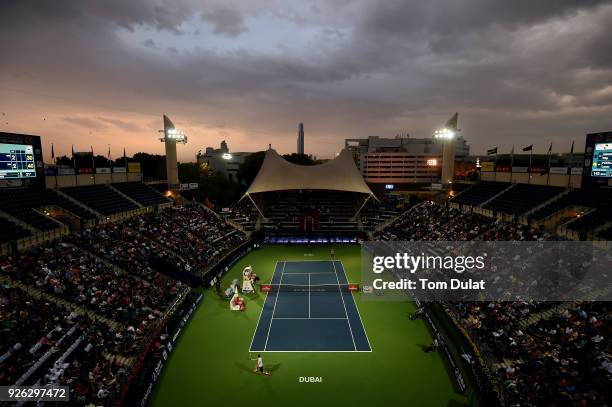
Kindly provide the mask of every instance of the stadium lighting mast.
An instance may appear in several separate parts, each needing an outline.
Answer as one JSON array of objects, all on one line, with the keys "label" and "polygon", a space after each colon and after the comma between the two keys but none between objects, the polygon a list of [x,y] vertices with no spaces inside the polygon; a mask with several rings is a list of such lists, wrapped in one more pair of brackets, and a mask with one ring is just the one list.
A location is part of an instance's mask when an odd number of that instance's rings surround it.
[{"label": "stadium lighting mast", "polygon": [[165,143],[166,165],[168,188],[170,190],[178,190],[180,186],[178,176],[177,154],[176,145],[178,143],[183,144],[187,144],[187,138],[184,132],[175,128],[175,127],[171,120],[165,115],[163,115],[164,129],[159,131],[165,135],[159,139],[161,142]]},{"label": "stadium lighting mast", "polygon": [[452,183],[454,174],[455,154],[454,150],[455,144],[455,137],[460,130],[457,129],[458,113],[455,113],[448,121],[443,128],[439,129],[434,132],[434,138],[443,141],[443,152],[442,163],[441,182],[444,187],[449,187]]}]

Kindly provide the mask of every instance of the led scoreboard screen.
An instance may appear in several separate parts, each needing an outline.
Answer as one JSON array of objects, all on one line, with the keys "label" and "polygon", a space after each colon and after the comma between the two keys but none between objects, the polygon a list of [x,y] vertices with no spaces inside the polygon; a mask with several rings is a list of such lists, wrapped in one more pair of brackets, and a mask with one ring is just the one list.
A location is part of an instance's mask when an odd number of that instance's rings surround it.
[{"label": "led scoreboard screen", "polygon": [[612,131],[608,132],[592,133],[586,135],[581,186],[584,188],[612,188]]},{"label": "led scoreboard screen", "polygon": [[601,177],[612,178],[612,142],[608,143],[599,143],[595,144],[593,151],[593,155],[591,171],[591,175],[595,177]]},{"label": "led scoreboard screen", "polygon": [[0,189],[9,188],[45,188],[46,183],[41,144],[41,140],[39,136],[12,133],[0,132]]},{"label": "led scoreboard screen", "polygon": [[0,144],[0,179],[13,179],[36,178],[36,169],[34,155],[34,150],[32,145],[11,144]]}]

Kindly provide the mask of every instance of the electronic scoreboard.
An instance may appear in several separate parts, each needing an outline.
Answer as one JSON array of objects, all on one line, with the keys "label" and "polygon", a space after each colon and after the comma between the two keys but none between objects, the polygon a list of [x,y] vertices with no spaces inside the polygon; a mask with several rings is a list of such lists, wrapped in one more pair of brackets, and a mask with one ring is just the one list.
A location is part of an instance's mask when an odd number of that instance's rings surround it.
[{"label": "electronic scoreboard", "polygon": [[612,132],[597,133],[587,134],[586,138],[582,179],[582,188],[612,188]]},{"label": "electronic scoreboard", "polygon": [[8,133],[0,133],[0,187],[44,187],[44,171],[41,146],[40,137],[36,136]]},{"label": "electronic scoreboard", "polygon": [[591,176],[598,177],[603,177],[612,178],[612,142],[608,143],[599,143],[595,144],[593,151],[593,155],[591,172]]}]

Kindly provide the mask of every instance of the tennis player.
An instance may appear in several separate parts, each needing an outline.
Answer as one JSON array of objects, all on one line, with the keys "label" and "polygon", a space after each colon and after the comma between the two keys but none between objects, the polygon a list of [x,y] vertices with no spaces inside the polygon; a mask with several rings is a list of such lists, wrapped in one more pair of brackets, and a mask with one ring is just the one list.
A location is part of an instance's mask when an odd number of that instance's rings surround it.
[{"label": "tennis player", "polygon": [[333,246],[330,251],[330,255],[333,260],[335,257],[335,252]]},{"label": "tennis player", "polygon": [[257,357],[256,362],[257,360],[256,368],[254,369],[254,373],[260,373],[266,375],[271,375],[270,372],[265,371],[264,369],[263,360],[260,354],[258,354]]}]

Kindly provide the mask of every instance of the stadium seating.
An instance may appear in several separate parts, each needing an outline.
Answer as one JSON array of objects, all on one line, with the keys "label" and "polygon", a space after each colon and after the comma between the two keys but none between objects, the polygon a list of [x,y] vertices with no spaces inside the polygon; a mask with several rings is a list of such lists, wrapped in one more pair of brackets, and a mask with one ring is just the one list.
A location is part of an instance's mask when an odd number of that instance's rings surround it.
[{"label": "stadium seating", "polygon": [[[505,405],[516,406],[561,405],[605,405],[609,384],[609,374],[604,365],[608,347],[610,307],[604,302],[555,303],[530,301],[503,302],[487,301],[488,302],[442,303],[443,310],[461,324],[493,373],[501,391],[500,398]],[[425,202],[411,208],[383,230],[380,236],[386,240],[482,240],[495,241],[518,240],[556,240],[560,238],[537,227],[513,222],[505,222],[474,214],[468,214],[430,202]],[[603,233],[612,233],[612,226]]]},{"label": "stadium seating", "polygon": [[[0,311],[3,316],[2,334],[0,344],[0,385],[11,385],[19,381],[22,385],[49,384],[69,386],[71,400],[78,404],[110,405],[121,399],[120,391],[136,361],[156,333],[163,331],[167,315],[179,299],[188,297],[188,288],[176,279],[167,277],[160,273],[172,274],[168,267],[196,273],[198,266],[205,267],[217,261],[245,240],[245,236],[210,211],[198,205],[187,207],[170,207],[157,212],[136,216],[122,223],[106,223],[87,228],[80,234],[65,236],[62,241],[49,242],[43,245],[0,257]],[[0,228],[7,230],[15,225],[0,216]],[[164,264],[163,270],[157,269],[156,264]]]},{"label": "stadium seating", "polygon": [[[363,203],[364,197],[353,193],[340,194],[336,192],[298,190],[300,191],[283,191],[279,193],[271,193],[266,195],[262,206],[266,220],[263,224],[263,228],[269,233],[307,233],[310,227],[312,232],[329,233],[344,233],[357,231],[359,226],[355,216],[359,207]],[[310,226],[305,224],[311,221]]]},{"label": "stadium seating", "polygon": [[605,208],[610,206],[610,202],[612,202],[612,191],[608,190],[574,189],[562,196],[537,210],[529,216],[529,220],[541,220],[559,211],[571,206],[577,206],[589,208]]},{"label": "stadium seating", "polygon": [[4,243],[10,241],[19,239],[25,237],[30,236],[30,231],[18,225],[3,217],[0,217],[0,243]]},{"label": "stadium seating", "polygon": [[131,182],[127,183],[115,183],[111,186],[144,206],[149,206],[161,204],[171,203],[172,201],[153,188],[151,188],[144,184],[139,182]]},{"label": "stadium seating", "polygon": [[83,186],[62,188],[61,191],[76,200],[81,202],[87,206],[104,215],[109,215],[132,210],[138,209],[138,206],[109,187],[102,185],[93,185],[89,186]]},{"label": "stadium seating", "polygon": [[32,190],[24,189],[22,190],[14,190],[9,194],[0,195],[0,209],[40,230],[44,231],[54,229],[58,227],[58,223],[53,221],[38,211],[33,209],[50,206],[55,206],[67,211],[84,220],[96,218],[92,212],[62,196],[53,190]]},{"label": "stadium seating", "polygon": [[612,226],[609,227],[599,232],[598,237],[603,240],[612,241]]},{"label": "stadium seating", "polygon": [[504,192],[496,197],[484,206],[485,209],[489,209],[495,212],[499,212],[516,215],[521,215],[541,204],[546,202],[563,192],[565,188],[561,187],[527,184],[516,184],[510,189]]},{"label": "stadium seating", "polygon": [[498,182],[488,182],[484,181],[476,184],[470,188],[462,192],[451,200],[451,202],[475,206],[480,205],[512,185],[510,183]]}]

